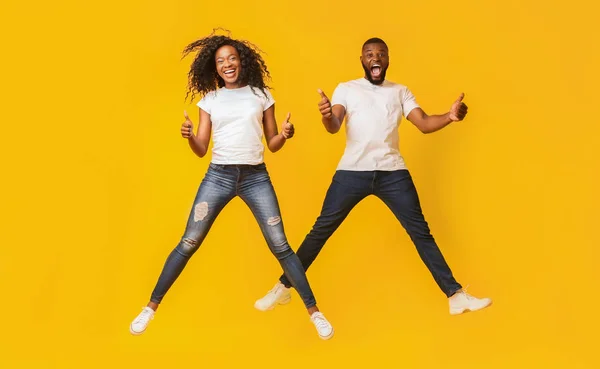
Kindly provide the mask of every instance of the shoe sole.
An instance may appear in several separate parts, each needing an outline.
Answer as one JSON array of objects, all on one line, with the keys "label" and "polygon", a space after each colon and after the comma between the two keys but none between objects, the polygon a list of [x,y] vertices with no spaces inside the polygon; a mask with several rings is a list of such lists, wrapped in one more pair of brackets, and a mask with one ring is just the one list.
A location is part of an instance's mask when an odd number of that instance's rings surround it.
[{"label": "shoe sole", "polygon": [[139,332],[134,331],[132,327],[131,326],[130,324],[130,328],[129,330],[132,335],[137,336],[138,336],[144,333],[145,332],[145,328],[143,331]]},{"label": "shoe sole", "polygon": [[276,305],[285,305],[291,302],[291,296],[289,296],[286,299],[278,301],[274,304],[270,306],[265,309],[262,309],[257,306],[257,304],[256,302],[254,306],[257,310],[262,311],[269,311],[274,309]]},{"label": "shoe sole", "polygon": [[334,334],[334,330],[333,327],[331,333],[327,336],[321,336],[319,333],[319,337],[323,340],[328,340],[332,338]]},{"label": "shoe sole", "polygon": [[450,310],[450,315],[459,315],[465,313],[478,311],[486,308],[492,305],[493,302],[491,300],[490,303],[481,307],[477,309],[469,309],[467,308],[459,310],[451,311]]}]

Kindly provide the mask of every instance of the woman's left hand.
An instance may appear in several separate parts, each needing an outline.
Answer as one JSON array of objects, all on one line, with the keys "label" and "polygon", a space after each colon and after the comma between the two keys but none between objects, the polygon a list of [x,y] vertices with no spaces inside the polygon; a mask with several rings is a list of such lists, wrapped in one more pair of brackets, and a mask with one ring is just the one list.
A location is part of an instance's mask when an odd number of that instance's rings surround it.
[{"label": "woman's left hand", "polygon": [[288,113],[286,118],[282,125],[282,129],[281,133],[284,138],[288,139],[293,137],[295,132],[293,124],[289,121],[292,113]]}]

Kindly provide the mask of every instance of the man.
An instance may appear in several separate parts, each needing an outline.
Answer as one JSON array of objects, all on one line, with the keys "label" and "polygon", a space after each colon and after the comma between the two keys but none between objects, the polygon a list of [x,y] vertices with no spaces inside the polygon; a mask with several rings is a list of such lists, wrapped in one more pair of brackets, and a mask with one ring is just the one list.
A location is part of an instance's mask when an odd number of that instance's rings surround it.
[{"label": "man", "polygon": [[[297,252],[304,268],[308,269],[326,242],[340,225],[355,205],[369,195],[375,195],[389,207],[408,233],[420,256],[440,288],[449,299],[449,310],[452,315],[483,309],[491,304],[491,298],[479,299],[469,295],[455,279],[432,235],[422,212],[418,195],[410,174],[399,151],[398,125],[403,115],[423,133],[433,133],[453,122],[463,120],[467,112],[467,107],[462,101],[464,93],[453,103],[448,113],[441,115],[427,115],[419,106],[408,87],[385,80],[386,71],[389,65],[388,47],[380,38],[372,38],[365,42],[362,49],[361,61],[366,77],[339,84],[335,90],[331,100],[320,90],[321,99],[319,106],[323,124],[329,133],[338,133],[346,117],[346,148],[325,198],[321,213],[316,222]],[[288,303],[291,297],[289,280],[283,275],[273,289],[255,303],[255,307],[262,311],[272,309],[275,305]]]}]

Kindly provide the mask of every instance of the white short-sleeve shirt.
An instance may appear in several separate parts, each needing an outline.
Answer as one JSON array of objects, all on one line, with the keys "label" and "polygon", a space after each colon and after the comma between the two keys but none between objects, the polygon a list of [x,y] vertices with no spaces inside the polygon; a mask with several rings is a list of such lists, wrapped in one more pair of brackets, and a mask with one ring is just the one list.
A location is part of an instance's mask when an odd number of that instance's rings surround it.
[{"label": "white short-sleeve shirt", "polygon": [[405,163],[399,149],[399,136],[398,129],[402,116],[406,117],[415,108],[419,107],[413,95],[407,87],[386,80],[380,85],[374,85],[365,78],[361,78],[339,84],[332,95],[332,105],[341,105],[345,107],[346,113],[346,148],[337,168],[338,170],[361,171],[372,171],[376,170],[387,171],[406,169]]},{"label": "white short-sleeve shirt", "polygon": [[263,135],[263,112],[275,103],[271,93],[265,89],[266,97],[259,88],[246,87],[234,89],[220,88],[205,95],[197,104],[203,110],[211,115],[213,145],[211,161],[216,164],[242,164],[255,165],[263,163],[264,145],[262,141]]}]

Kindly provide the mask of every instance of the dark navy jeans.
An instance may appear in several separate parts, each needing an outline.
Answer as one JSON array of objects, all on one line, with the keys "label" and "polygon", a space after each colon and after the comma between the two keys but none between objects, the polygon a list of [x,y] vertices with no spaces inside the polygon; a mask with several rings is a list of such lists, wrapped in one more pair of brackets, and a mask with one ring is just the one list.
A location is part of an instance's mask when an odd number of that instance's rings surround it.
[{"label": "dark navy jeans", "polygon": [[[405,229],[416,247],[421,258],[429,270],[441,290],[449,297],[461,289],[461,285],[456,281],[439,248],[430,232],[428,224],[424,218],[415,186],[408,170],[386,171],[349,171],[339,170],[335,174],[324,201],[321,212],[312,229],[296,252],[305,270],[309,268],[326,242],[336,230],[354,207],[367,196],[373,195],[379,198],[388,206]],[[288,288],[292,285],[286,276],[282,274],[280,281]]]}]

